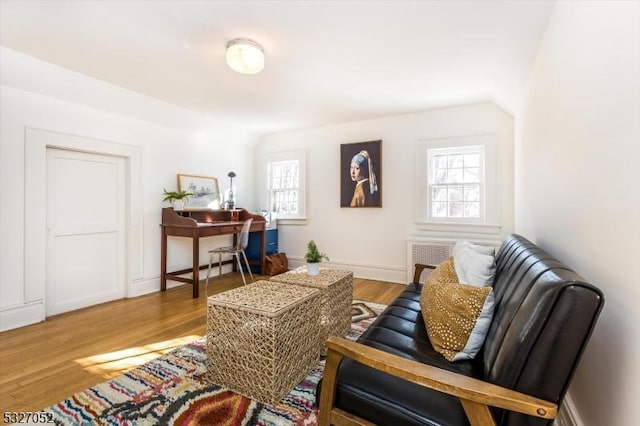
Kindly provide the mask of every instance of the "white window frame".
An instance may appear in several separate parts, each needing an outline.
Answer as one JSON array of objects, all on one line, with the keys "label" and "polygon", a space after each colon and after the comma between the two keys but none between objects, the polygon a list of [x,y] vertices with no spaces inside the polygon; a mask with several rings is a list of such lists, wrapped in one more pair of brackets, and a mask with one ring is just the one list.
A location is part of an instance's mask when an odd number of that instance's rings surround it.
[{"label": "white window frame", "polygon": [[[486,215],[485,210],[486,201],[484,163],[485,154],[483,145],[478,145],[474,146],[469,146],[438,148],[427,148],[427,166],[428,170],[427,183],[427,220],[430,222],[450,222],[473,223],[484,223]],[[464,155],[470,153],[479,154],[479,181],[477,184],[479,188],[479,213],[478,217],[453,217],[449,216],[443,217],[437,217],[433,215],[433,204],[432,195],[434,186],[443,186],[447,187],[454,186],[465,186],[464,182],[456,183],[449,182],[445,183],[435,183],[434,157],[442,155],[454,155],[459,154]],[[447,200],[444,202],[451,202]]]},{"label": "white window frame", "polygon": [[260,180],[264,183],[264,188],[261,200],[262,209],[271,213],[271,205],[270,201],[271,197],[271,187],[270,165],[274,163],[287,162],[294,161],[298,163],[298,184],[298,214],[289,214],[277,213],[275,216],[281,225],[282,221],[293,220],[293,221],[306,219],[306,178],[305,155],[305,151],[288,151],[284,152],[270,153],[264,156],[261,178]]},{"label": "white window frame", "polygon": [[[498,136],[492,132],[491,134],[485,134],[444,138],[418,140],[416,146],[416,179],[417,197],[415,222],[419,230],[445,232],[499,234],[501,230],[500,205],[500,195],[497,180],[497,152]],[[430,188],[429,184],[432,171],[430,164],[429,152],[434,153],[439,149],[446,150],[458,149],[462,151],[482,146],[484,159],[483,163],[484,179],[482,179],[480,218],[435,218],[431,216],[430,193]]]}]

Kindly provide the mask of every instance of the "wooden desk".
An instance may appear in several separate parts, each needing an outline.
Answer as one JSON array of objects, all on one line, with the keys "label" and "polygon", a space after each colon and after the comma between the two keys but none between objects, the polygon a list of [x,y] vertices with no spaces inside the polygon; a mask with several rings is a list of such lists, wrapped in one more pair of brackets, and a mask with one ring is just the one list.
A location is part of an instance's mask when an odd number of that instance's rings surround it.
[{"label": "wooden desk", "polygon": [[[199,298],[199,271],[208,267],[208,265],[199,266],[199,238],[233,234],[234,244],[237,244],[237,235],[241,230],[245,220],[254,219],[249,232],[260,232],[262,244],[260,260],[251,261],[250,264],[260,265],[260,272],[264,274],[266,249],[266,219],[260,215],[254,215],[243,209],[225,210],[200,210],[177,212],[170,208],[163,208],[162,212],[161,265],[161,290],[166,292],[166,283],[167,279],[191,284],[193,288],[193,298]],[[193,264],[191,268],[171,272],[167,272],[167,236],[187,237],[192,239],[192,250]],[[222,264],[233,263],[233,271],[237,270],[232,260],[222,261]],[[192,278],[186,278],[178,276],[192,272]]]}]

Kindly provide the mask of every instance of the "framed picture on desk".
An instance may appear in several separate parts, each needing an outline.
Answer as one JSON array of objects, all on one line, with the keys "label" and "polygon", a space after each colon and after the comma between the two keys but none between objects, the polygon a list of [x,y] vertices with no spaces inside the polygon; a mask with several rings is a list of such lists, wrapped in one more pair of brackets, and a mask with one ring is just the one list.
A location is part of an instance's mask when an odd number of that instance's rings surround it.
[{"label": "framed picture on desk", "polygon": [[217,178],[213,177],[200,176],[196,175],[178,174],[178,187],[180,191],[184,190],[194,194],[189,197],[186,209],[220,209],[220,193]]}]

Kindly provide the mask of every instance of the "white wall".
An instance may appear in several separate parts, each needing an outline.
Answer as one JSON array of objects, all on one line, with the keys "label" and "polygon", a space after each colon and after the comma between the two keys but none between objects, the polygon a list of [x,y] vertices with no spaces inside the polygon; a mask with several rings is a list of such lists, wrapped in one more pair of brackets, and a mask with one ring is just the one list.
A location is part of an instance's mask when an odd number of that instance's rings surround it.
[{"label": "white wall", "polygon": [[640,311],[638,307],[640,288],[638,279],[640,199],[640,32],[640,2],[558,2],[531,74],[522,111],[516,122],[516,231],[535,241],[603,290],[605,297],[605,307],[570,389],[570,394],[584,425],[621,425],[634,423],[640,391]]},{"label": "white wall", "polygon": [[[417,231],[415,226],[417,194],[416,175],[416,146],[419,140],[495,133],[498,147],[498,176],[502,193],[501,205],[502,227],[500,234],[483,237],[499,240],[513,229],[513,162],[513,124],[512,117],[491,103],[446,108],[405,115],[272,134],[262,138],[255,153],[258,160],[267,153],[302,149],[306,151],[307,185],[307,222],[303,225],[279,225],[279,249],[296,263],[301,262],[308,240],[314,239],[322,251],[327,253],[331,260],[328,265],[353,270],[356,276],[387,281],[406,283],[406,241],[411,236],[430,236],[435,234]],[[340,144],[376,140],[382,139],[382,208],[340,208]],[[456,238],[465,238],[465,234],[457,234]]]},{"label": "white wall", "polygon": [[[31,260],[25,257],[25,232],[34,224],[26,223],[30,213],[25,211],[25,170],[35,165],[25,165],[25,129],[29,127],[136,147],[141,153],[140,170],[131,171],[140,177],[141,194],[140,221],[142,229],[131,229],[132,233],[141,234],[142,255],[134,252],[129,260],[132,272],[128,288],[128,296],[159,290],[160,254],[160,224],[163,187],[169,190],[177,188],[176,173],[186,173],[220,177],[221,191],[228,186],[227,172],[232,169],[237,173],[238,205],[252,209],[254,196],[251,192],[253,151],[253,141],[251,135],[231,134],[224,129],[208,132],[198,132],[172,128],[96,108],[102,97],[109,104],[114,96],[128,104],[127,108],[144,108],[172,113],[172,108],[136,94],[3,48],[0,52],[2,65],[0,100],[0,329],[6,329],[42,319],[44,313],[41,300],[31,300],[29,295],[34,293],[25,289],[25,276]],[[172,238],[169,247],[169,267],[174,270],[191,266],[191,240]],[[64,79],[69,89],[69,96],[73,102],[36,93],[28,90],[40,90],[43,84],[55,85],[60,78]],[[94,93],[91,106],[79,104],[73,93],[74,87]],[[42,81],[33,87],[10,77],[21,73],[37,74]],[[207,248],[229,242],[224,237],[204,240],[201,246],[202,262],[205,263]],[[45,287],[41,279],[32,285]],[[163,117],[160,113],[157,121],[162,121]],[[92,98],[85,92],[84,98]]]}]

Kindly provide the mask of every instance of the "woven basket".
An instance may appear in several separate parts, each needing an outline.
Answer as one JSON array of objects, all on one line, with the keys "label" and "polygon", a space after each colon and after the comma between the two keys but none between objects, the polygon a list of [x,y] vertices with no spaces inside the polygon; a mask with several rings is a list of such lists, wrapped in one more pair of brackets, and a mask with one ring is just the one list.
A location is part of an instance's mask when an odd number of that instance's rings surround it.
[{"label": "woven basket", "polygon": [[207,333],[207,381],[227,387],[238,393],[268,404],[276,404],[317,365],[319,358],[320,337],[319,326],[320,307],[317,298],[319,290],[267,281],[258,281],[252,284],[212,296],[208,298]]},{"label": "woven basket", "polygon": [[320,293],[319,297],[321,310],[321,353],[326,353],[325,341],[330,335],[344,337],[351,327],[351,308],[353,293],[353,273],[349,271],[320,268],[319,275],[310,276],[306,272],[306,267],[302,266],[294,270],[272,277],[271,281],[279,282],[318,289]]}]

